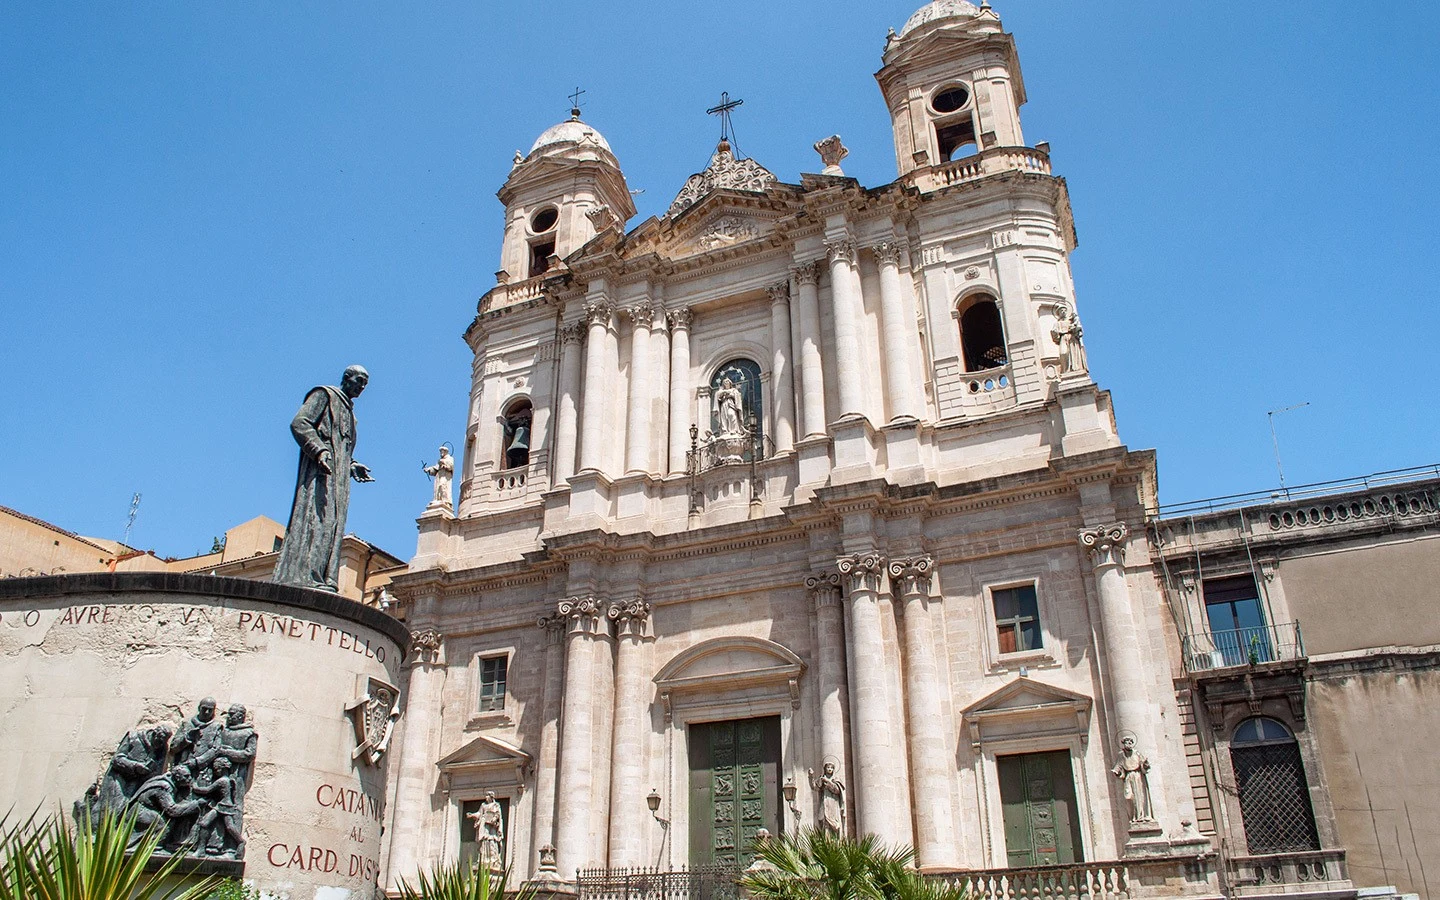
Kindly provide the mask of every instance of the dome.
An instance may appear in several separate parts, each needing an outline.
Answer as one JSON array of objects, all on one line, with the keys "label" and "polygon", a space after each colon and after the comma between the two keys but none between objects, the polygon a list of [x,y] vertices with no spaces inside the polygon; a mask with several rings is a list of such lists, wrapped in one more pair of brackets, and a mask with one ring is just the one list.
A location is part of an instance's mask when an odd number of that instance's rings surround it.
[{"label": "dome", "polygon": [[972,18],[980,15],[981,9],[974,4],[963,0],[934,0],[911,14],[898,36],[902,38],[923,25],[933,21],[949,18]]},{"label": "dome", "polygon": [[536,140],[529,151],[532,155],[537,150],[548,145],[565,143],[574,144],[592,142],[613,155],[613,151],[600,133],[577,117],[573,117],[546,129]]}]

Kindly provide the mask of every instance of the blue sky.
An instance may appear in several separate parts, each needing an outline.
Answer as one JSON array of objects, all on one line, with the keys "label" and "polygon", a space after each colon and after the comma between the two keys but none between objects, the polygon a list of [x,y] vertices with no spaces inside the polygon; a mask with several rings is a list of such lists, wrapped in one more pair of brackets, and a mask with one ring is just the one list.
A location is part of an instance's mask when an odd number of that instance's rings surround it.
[{"label": "blue sky", "polygon": [[[746,101],[735,117],[739,148],[790,182],[821,166],[810,144],[837,131],[850,149],[845,172],[874,187],[895,177],[889,120],[873,79],[887,27],[901,27],[914,2],[738,3],[7,3],[0,6],[0,430],[0,502],[83,533],[119,538],[132,492],[144,494],[131,543],[177,557],[208,549],[212,535],[257,514],[287,518],[297,451],[286,425],[309,385],[336,382],[345,364],[363,362],[373,378],[361,401],[358,455],[380,480],[353,491],[349,529],[406,558],[429,484],[419,469],[441,440],[462,443],[470,358],[460,336],[497,269],[501,211],[495,196],[515,152],[567,113],[567,93],[583,85],[586,117],[615,147],[643,218],[662,211],[713,148],[717,123],[703,112],[724,89]],[[1309,401],[1276,420],[1290,484],[1440,461],[1434,442],[1439,239],[1436,235],[1440,7],[1417,3],[1096,4],[997,0],[996,8],[1017,40],[1030,101],[1022,111],[1028,142],[1046,140],[1071,192],[1081,242],[1073,260],[1092,373],[1112,393],[1127,445],[1158,450],[1163,501],[1269,488],[1277,482],[1265,410]]]}]

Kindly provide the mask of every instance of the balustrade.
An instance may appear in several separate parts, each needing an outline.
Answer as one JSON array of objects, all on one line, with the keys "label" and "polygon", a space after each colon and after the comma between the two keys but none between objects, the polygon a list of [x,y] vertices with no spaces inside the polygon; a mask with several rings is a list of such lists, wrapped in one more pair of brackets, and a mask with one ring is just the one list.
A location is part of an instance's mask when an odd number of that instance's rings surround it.
[{"label": "balustrade", "polygon": [[1048,153],[1035,148],[1021,147],[999,147],[988,149],[974,155],[940,165],[922,176],[922,180],[931,182],[930,186],[945,187],[972,181],[1002,172],[1019,171],[1050,175],[1051,169]]}]

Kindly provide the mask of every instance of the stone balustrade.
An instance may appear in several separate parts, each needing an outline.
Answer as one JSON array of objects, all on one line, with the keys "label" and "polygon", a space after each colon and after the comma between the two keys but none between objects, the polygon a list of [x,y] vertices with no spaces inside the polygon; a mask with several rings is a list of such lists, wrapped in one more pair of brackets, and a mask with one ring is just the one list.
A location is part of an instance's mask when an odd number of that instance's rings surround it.
[{"label": "stone balustrade", "polygon": [[1052,172],[1048,153],[1038,149],[1025,147],[997,147],[988,149],[974,155],[933,167],[917,176],[917,184],[922,190],[942,188],[973,181],[996,174],[1017,171],[1048,175]]},{"label": "stone balustrade", "polygon": [[1032,867],[964,871],[926,876],[964,889],[972,900],[1127,900],[1156,897],[1220,897],[1213,856],[1195,857],[1166,857],[1138,860],[1092,862]]},{"label": "stone balustrade", "polygon": [[530,302],[540,299],[543,295],[543,283],[545,276],[540,275],[517,282],[497,285],[481,297],[477,305],[477,311],[480,315]]},{"label": "stone balustrade", "polygon": [[1234,896],[1259,896],[1344,890],[1351,888],[1344,849],[1325,850],[1231,857],[1226,862],[1227,878]]}]

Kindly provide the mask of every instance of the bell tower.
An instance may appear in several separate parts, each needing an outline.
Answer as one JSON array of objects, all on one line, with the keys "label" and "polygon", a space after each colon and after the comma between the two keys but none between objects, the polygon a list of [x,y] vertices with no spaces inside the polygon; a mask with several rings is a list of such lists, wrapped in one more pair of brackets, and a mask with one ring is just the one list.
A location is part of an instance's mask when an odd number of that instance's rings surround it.
[{"label": "bell tower", "polygon": [[580,109],[571,108],[571,117],[549,128],[539,136],[527,155],[516,154],[513,169],[497,195],[505,207],[506,222],[497,277],[500,283],[514,283],[541,275],[550,268],[553,258],[565,258],[607,227],[622,227],[636,212],[617,159],[601,134],[580,119]]},{"label": "bell tower", "polygon": [[876,76],[892,119],[899,176],[964,158],[992,148],[1024,146],[1018,109],[1026,99],[1013,37],[1002,30],[1000,19],[985,1],[979,7],[964,0],[936,0],[915,11],[898,34],[890,33],[882,58],[884,64]]}]

